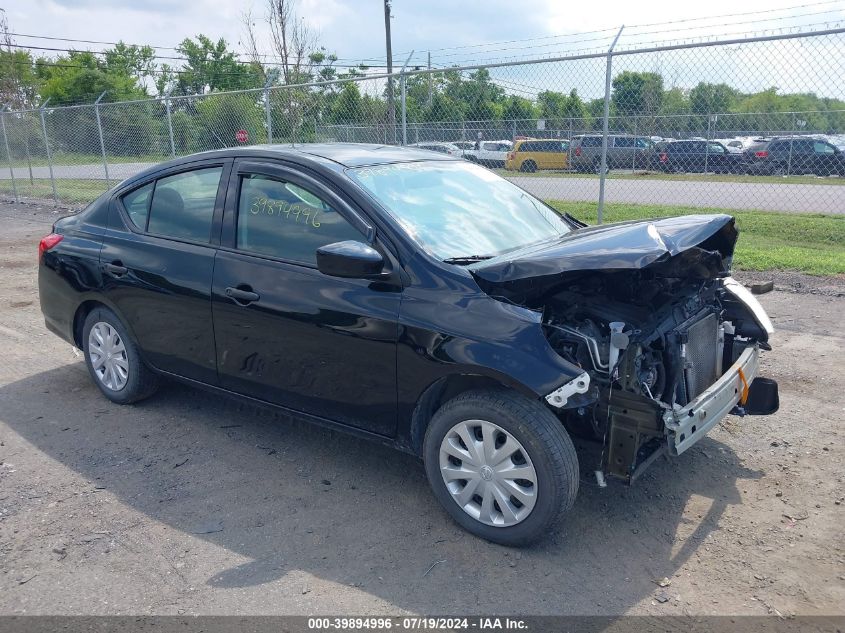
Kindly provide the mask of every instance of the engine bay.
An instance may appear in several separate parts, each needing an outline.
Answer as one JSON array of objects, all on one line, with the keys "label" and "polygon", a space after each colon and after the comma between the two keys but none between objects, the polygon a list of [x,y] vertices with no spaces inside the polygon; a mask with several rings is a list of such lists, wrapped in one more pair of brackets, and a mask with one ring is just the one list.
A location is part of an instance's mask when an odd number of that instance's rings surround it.
[{"label": "engine bay", "polygon": [[570,399],[562,412],[565,424],[582,430],[586,428],[595,439],[603,440],[607,448],[603,470],[629,481],[665,447],[662,413],[686,405],[716,381],[748,345],[767,346],[767,334],[725,286],[726,274],[671,276],[654,267],[635,271],[593,272],[583,274],[546,299],[543,305],[543,322],[549,342],[560,356],[590,374],[590,391]]}]

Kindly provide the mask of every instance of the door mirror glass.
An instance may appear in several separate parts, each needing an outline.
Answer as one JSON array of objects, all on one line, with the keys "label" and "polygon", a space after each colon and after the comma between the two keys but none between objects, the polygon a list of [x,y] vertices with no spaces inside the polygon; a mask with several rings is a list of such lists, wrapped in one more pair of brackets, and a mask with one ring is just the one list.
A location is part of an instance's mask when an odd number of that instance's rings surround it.
[{"label": "door mirror glass", "polygon": [[384,260],[381,254],[370,246],[361,242],[349,240],[330,244],[318,248],[316,252],[316,258],[318,270],[326,275],[345,278],[364,279],[373,277],[382,273],[384,268]]}]

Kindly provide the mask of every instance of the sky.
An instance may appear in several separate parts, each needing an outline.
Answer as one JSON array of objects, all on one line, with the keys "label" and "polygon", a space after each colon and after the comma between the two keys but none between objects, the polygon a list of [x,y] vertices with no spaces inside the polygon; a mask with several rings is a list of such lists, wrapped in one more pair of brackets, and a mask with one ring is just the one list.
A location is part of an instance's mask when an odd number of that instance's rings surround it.
[{"label": "sky", "polygon": [[[393,0],[392,22],[394,63],[400,66],[411,50],[417,51],[410,65],[426,66],[428,50],[434,66],[533,58],[576,51],[605,49],[621,24],[626,24],[619,48],[743,35],[783,32],[801,26],[808,30],[845,26],[845,0],[812,1],[806,0],[709,0],[706,4],[689,2],[637,2],[613,0],[600,3],[586,1],[534,0]],[[241,16],[251,8],[268,53],[272,53],[263,22],[266,1],[242,2],[227,0],[1,0],[13,33],[111,41],[174,47],[184,38],[201,33],[226,39],[238,51],[244,32]],[[384,63],[384,25],[382,0],[299,0],[298,14],[319,34],[321,44],[340,58],[339,64],[355,64],[365,60],[372,66]],[[711,56],[714,60],[700,60],[700,75],[728,74],[729,58]],[[63,47],[71,44],[15,36],[18,44]],[[680,60],[668,71],[682,77],[691,74]],[[824,68],[825,75],[840,72],[837,84],[845,73],[840,64]],[[753,59],[755,64],[777,66],[780,60]],[[807,80],[789,77],[794,89],[804,87]],[[818,58],[822,51],[807,49],[802,55]],[[80,48],[99,49],[97,45],[76,44]],[[160,50],[161,55],[178,55],[174,51]],[[666,65],[666,59],[648,63]]]}]

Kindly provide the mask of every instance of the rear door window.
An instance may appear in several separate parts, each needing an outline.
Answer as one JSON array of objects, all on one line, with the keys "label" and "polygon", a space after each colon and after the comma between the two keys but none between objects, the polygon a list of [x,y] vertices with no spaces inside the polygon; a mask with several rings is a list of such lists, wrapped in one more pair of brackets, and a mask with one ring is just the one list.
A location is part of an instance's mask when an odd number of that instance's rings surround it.
[{"label": "rear door window", "polygon": [[633,138],[627,137],[616,137],[614,140],[614,147],[619,148],[633,148],[635,144]]},{"label": "rear door window", "polygon": [[147,222],[147,230],[153,234],[206,243],[210,240],[210,235],[216,199],[223,167],[212,167],[182,173],[159,179],[155,184]]}]

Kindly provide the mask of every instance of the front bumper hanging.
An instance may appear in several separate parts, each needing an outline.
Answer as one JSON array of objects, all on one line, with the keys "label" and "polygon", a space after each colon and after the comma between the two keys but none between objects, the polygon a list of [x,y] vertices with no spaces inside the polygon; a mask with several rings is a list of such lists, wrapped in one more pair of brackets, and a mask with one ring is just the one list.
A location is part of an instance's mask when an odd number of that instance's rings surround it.
[{"label": "front bumper hanging", "polygon": [[755,345],[746,347],[734,364],[714,383],[688,404],[682,407],[678,406],[664,414],[663,419],[668,439],[668,450],[671,455],[679,455],[703,438],[707,433],[730,413],[737,404],[744,404],[748,397],[749,388],[759,371],[759,348]]}]

